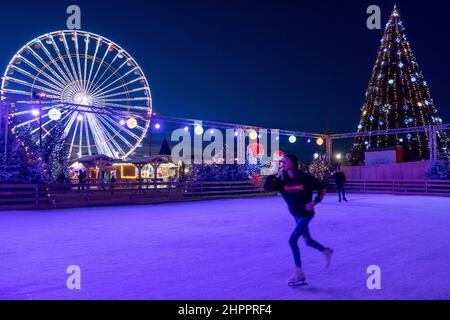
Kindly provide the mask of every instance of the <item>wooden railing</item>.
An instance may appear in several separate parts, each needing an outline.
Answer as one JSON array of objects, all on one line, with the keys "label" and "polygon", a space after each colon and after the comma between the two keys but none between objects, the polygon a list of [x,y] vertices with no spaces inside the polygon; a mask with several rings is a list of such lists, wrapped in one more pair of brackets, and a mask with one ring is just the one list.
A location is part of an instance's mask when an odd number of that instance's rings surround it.
[{"label": "wooden railing", "polygon": [[[105,205],[138,204],[145,204],[225,198],[230,198],[274,195],[275,193],[265,192],[261,186],[255,185],[250,181],[232,182],[169,182],[119,183],[60,184],[56,185],[37,185],[33,184],[15,185],[0,185],[0,210],[27,209],[40,209],[78,207]],[[369,181],[349,180],[346,185],[346,192],[361,193],[385,193],[390,194],[450,196],[450,181],[423,180],[413,181],[388,180],[380,181]],[[329,192],[335,191],[335,183],[329,180],[328,185]]]},{"label": "wooden railing", "polygon": [[[345,185],[346,192],[363,193],[380,193],[397,194],[420,195],[450,196],[450,180],[348,180],[346,186]],[[336,187],[334,181],[329,181],[327,184],[330,191],[335,191]]]},{"label": "wooden railing", "polygon": [[238,197],[248,197],[275,194],[265,192],[261,186],[255,185],[250,181],[236,181],[234,182],[162,182],[124,183],[99,183],[77,184],[37,185],[30,184],[26,185],[0,185],[0,210],[45,208],[56,208],[79,207],[99,205],[143,204],[223,198]]}]

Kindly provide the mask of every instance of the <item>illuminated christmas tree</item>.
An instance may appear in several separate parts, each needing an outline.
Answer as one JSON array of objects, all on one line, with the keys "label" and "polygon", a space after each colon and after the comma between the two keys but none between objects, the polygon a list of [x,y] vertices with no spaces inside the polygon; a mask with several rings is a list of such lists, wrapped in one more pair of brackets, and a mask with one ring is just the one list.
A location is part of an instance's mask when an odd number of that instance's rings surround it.
[{"label": "illuminated christmas tree", "polygon": [[322,181],[327,179],[330,177],[331,173],[331,169],[329,164],[326,160],[325,156],[323,155],[319,155],[318,157],[314,159],[312,163],[309,166],[309,172],[316,178]]},{"label": "illuminated christmas tree", "polygon": [[[425,126],[442,124],[442,119],[438,117],[434,102],[431,96],[429,87],[418,65],[416,58],[406,37],[405,30],[398,11],[395,6],[387,24],[371,77],[358,127],[358,132],[362,132]],[[358,138],[354,140],[352,151],[353,162],[362,161],[364,151],[379,148],[392,147],[402,145],[405,160],[409,161],[420,160],[429,158],[428,131],[416,133],[378,136]],[[447,150],[448,140],[446,132],[437,132],[437,146],[440,156],[448,156]]]}]

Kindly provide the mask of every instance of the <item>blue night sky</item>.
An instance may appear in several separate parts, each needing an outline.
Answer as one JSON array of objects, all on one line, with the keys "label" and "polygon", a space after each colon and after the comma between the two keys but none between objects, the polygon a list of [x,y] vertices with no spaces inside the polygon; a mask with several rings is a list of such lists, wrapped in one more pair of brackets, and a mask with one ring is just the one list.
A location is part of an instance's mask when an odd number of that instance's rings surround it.
[{"label": "blue night sky", "polygon": [[[364,96],[375,60],[383,30],[367,30],[366,25],[366,8],[374,3],[381,7],[383,28],[393,7],[393,1],[236,1],[224,0],[161,1],[92,1],[27,1],[2,3],[1,17],[2,37],[0,44],[0,65],[5,67],[14,53],[28,41],[44,33],[65,28],[67,5],[78,4],[82,11],[82,29],[105,36],[125,48],[138,62],[149,80],[152,92],[154,110],[164,115],[220,121],[313,132],[323,132],[328,123],[331,132],[355,132]],[[450,72],[448,34],[450,30],[447,21],[450,8],[446,2],[430,0],[426,2],[397,1],[407,34],[422,70],[429,85],[438,110],[445,123],[450,122],[450,97],[448,93]]]}]

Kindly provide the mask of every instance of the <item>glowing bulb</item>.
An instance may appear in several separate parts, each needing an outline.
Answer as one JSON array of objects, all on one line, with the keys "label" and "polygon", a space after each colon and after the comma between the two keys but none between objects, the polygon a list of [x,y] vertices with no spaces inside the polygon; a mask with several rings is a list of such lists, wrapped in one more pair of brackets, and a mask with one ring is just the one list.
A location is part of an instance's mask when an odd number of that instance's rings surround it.
[{"label": "glowing bulb", "polygon": [[77,120],[80,121],[84,120],[83,119],[83,114],[82,116],[81,114],[77,116]]},{"label": "glowing bulb", "polygon": [[185,130],[186,132],[190,130],[189,129],[188,126],[185,126],[184,128],[184,132]]},{"label": "glowing bulb", "polygon": [[314,159],[318,159],[319,158],[319,154],[318,153],[314,153],[313,156]]},{"label": "glowing bulb", "polygon": [[258,136],[257,132],[255,130],[251,130],[253,131],[250,131],[249,136],[250,139],[252,140],[256,140]]},{"label": "glowing bulb", "polygon": [[202,135],[204,131],[203,127],[199,125],[197,125],[194,130],[195,134],[198,135]]},{"label": "glowing bulb", "polygon": [[58,109],[54,108],[53,108],[49,110],[48,115],[49,119],[50,119],[54,121],[58,121],[61,117],[61,113]]},{"label": "glowing bulb", "polygon": [[137,127],[137,120],[134,118],[129,118],[126,123],[128,127],[128,128],[133,129]]},{"label": "glowing bulb", "polygon": [[155,129],[160,129],[161,125],[158,123],[155,124]]},{"label": "glowing bulb", "polygon": [[321,146],[322,144],[323,146],[324,140],[322,138],[318,138],[316,141],[317,145]]},{"label": "glowing bulb", "polygon": [[33,116],[39,116],[39,110],[35,109],[34,108],[31,112]]},{"label": "glowing bulb", "polygon": [[289,138],[289,142],[291,143],[295,143],[297,139],[294,135],[291,135]]},{"label": "glowing bulb", "polygon": [[340,160],[342,158],[342,154],[341,153],[337,153],[339,154],[336,154],[335,158],[336,156],[336,159]]},{"label": "glowing bulb", "polygon": [[121,123],[119,124],[123,126],[123,124],[124,126],[126,122],[122,119],[122,121],[121,119],[119,123]]}]

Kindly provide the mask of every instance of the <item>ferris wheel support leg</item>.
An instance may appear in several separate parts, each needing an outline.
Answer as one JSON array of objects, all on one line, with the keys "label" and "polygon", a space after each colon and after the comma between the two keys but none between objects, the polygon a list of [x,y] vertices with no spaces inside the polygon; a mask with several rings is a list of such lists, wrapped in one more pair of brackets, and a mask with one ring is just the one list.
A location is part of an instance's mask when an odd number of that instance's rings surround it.
[{"label": "ferris wheel support leg", "polygon": [[325,140],[326,140],[326,159],[329,165],[330,164],[331,164],[332,159],[333,147],[333,138],[332,138],[329,136],[327,136]]},{"label": "ferris wheel support leg", "polygon": [[148,142],[149,151],[148,153],[150,158],[152,155],[152,150],[151,152],[152,144],[151,128],[152,127],[149,127],[148,132]]},{"label": "ferris wheel support leg", "polygon": [[4,132],[3,134],[4,138],[3,149],[4,147],[3,158],[3,164],[6,165],[8,153],[8,141],[9,127],[8,123],[9,107],[9,103],[7,100],[6,102],[1,104],[1,120],[0,127],[1,129],[3,124],[3,127]]},{"label": "ferris wheel support leg", "polygon": [[2,132],[2,130],[4,123],[5,119],[4,118],[4,111],[5,105],[6,103],[0,100],[0,132]]},{"label": "ferris wheel support leg", "polygon": [[437,155],[436,136],[436,129],[433,127],[435,126],[429,126],[428,132],[429,138],[429,147],[430,157],[430,161],[436,161],[437,159]]}]

